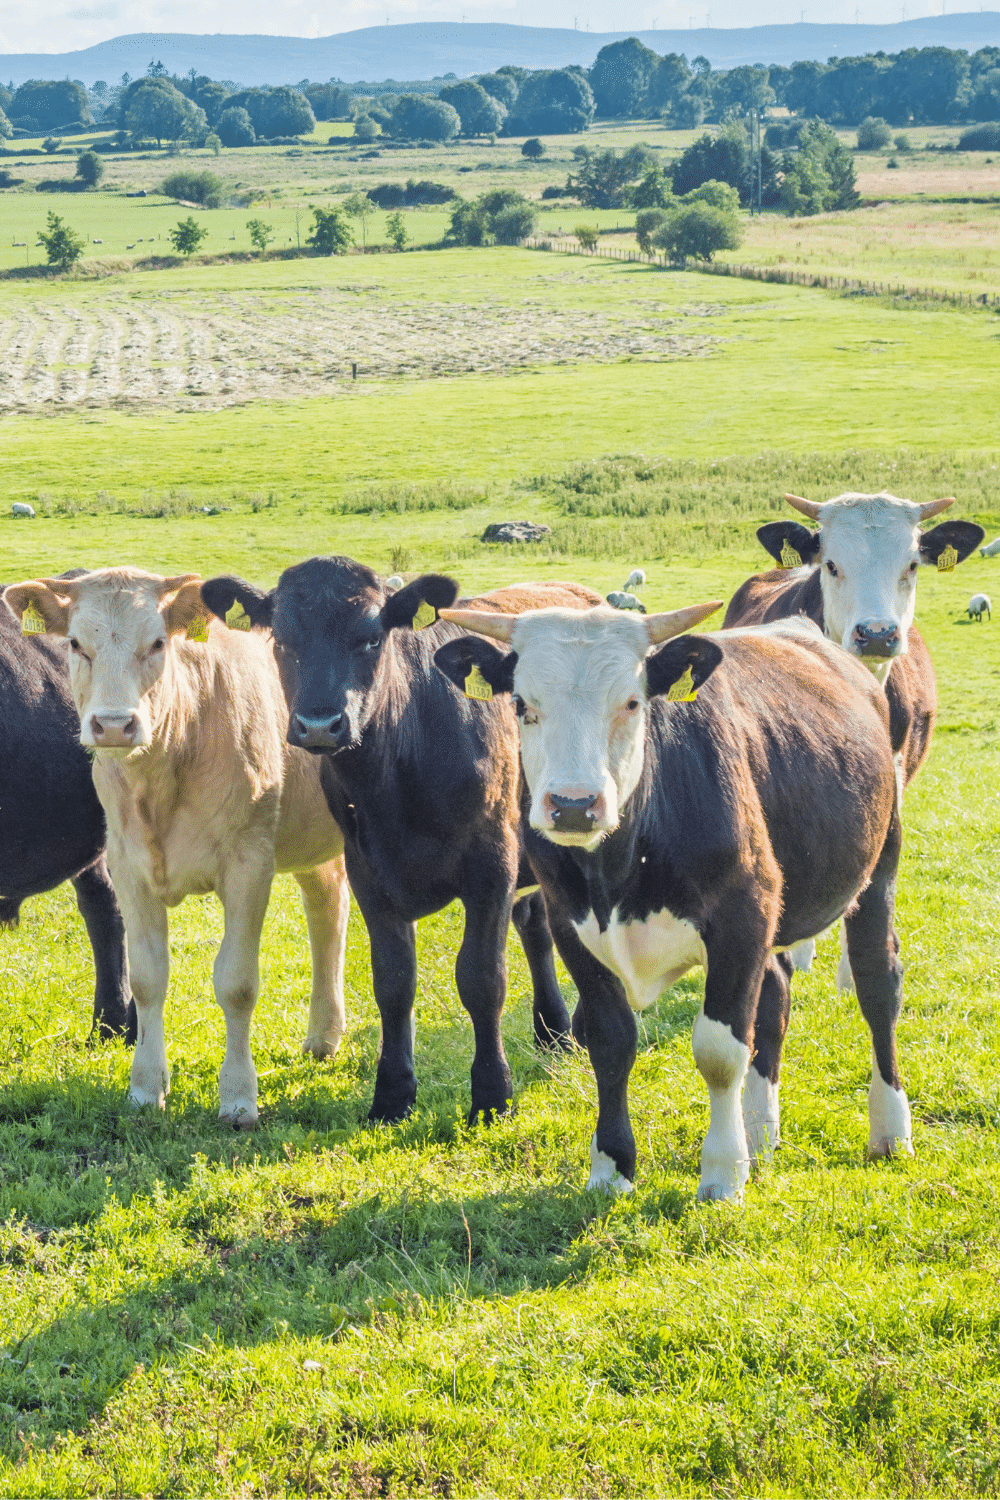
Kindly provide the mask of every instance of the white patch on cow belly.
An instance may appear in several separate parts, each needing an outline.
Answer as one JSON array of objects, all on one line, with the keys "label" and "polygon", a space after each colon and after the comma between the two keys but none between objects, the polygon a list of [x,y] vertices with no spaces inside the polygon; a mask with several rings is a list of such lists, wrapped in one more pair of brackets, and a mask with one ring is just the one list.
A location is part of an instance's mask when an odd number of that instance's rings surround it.
[{"label": "white patch on cow belly", "polygon": [[697,1196],[701,1201],[741,1197],[750,1169],[747,1137],[741,1106],[742,1091],[751,1056],[749,1047],[736,1038],[730,1026],[707,1017],[703,1009],[695,1019],[692,1035],[692,1046],[696,1064],[708,1087],[710,1098],[710,1126],[701,1153],[701,1174]]},{"label": "white patch on cow belly", "polygon": [[699,933],[691,922],[676,917],[666,909],[652,914],[644,921],[620,922],[615,908],[606,931],[600,930],[595,914],[591,912],[583,923],[574,924],[582,942],[596,958],[622,980],[630,1006],[637,1011],[644,1010],[654,1003],[662,993],[693,967],[706,964],[706,952]]},{"label": "white patch on cow belly", "polygon": [[596,1146],[596,1131],[590,1145],[591,1171],[587,1185],[588,1189],[603,1189],[610,1193],[629,1193],[633,1191],[633,1184],[620,1173],[614,1160]]},{"label": "white patch on cow belly", "polygon": [[869,1116],[870,1132],[868,1154],[870,1159],[895,1156],[900,1154],[913,1155],[911,1116],[907,1097],[904,1090],[894,1088],[883,1080],[873,1053],[872,1064],[872,1078],[869,1091]]},{"label": "white patch on cow belly", "polygon": [[750,1066],[744,1084],[742,1104],[743,1117],[750,1157],[753,1163],[769,1162],[780,1139],[779,1086],[760,1074],[755,1067]]}]

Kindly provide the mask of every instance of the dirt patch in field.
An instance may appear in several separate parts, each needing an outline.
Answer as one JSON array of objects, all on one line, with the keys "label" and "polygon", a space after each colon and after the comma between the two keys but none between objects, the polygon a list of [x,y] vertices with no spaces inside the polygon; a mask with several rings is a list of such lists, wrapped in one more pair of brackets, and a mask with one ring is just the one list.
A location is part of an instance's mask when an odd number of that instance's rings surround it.
[{"label": "dirt patch in field", "polygon": [[467,304],[395,301],[366,288],[303,289],[279,296],[221,292],[214,295],[96,296],[70,309],[39,301],[0,319],[0,411],[85,407],[212,409],[256,399],[284,399],[334,393],[352,383],[355,363],[359,380],[425,379],[469,373],[501,375],[544,365],[629,360],[659,362],[706,355],[722,340],[696,330],[693,320],[705,315],[701,308],[685,309],[685,317],[666,317],[645,306],[632,319],[580,309],[561,310],[543,302]]}]

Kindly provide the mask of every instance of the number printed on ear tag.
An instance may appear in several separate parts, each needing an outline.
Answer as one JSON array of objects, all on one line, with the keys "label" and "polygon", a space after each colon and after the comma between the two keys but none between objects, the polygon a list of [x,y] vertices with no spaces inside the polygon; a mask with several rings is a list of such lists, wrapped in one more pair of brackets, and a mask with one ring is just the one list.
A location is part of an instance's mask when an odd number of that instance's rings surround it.
[{"label": "number printed on ear tag", "polygon": [[44,618],[34,605],[29,603],[23,613],[21,623],[22,634],[26,635],[43,634],[47,631]]},{"label": "number printed on ear tag", "polygon": [[435,608],[426,601],[421,600],[420,604],[412,620],[412,627],[415,632],[435,623],[437,617]]},{"label": "number printed on ear tag", "polygon": [[465,680],[464,687],[465,694],[468,698],[487,702],[493,700],[493,691],[490,685],[482,675],[478,665],[474,665]]},{"label": "number printed on ear tag", "polygon": [[780,567],[783,569],[790,569],[802,566],[802,559],[799,553],[786,541],[782,547],[780,557]]},{"label": "number printed on ear tag", "polygon": [[225,622],[228,628],[232,630],[251,631],[251,621],[242,604],[237,600],[225,614]]},{"label": "number printed on ear tag", "polygon": [[958,552],[953,546],[949,545],[939,554],[937,561],[937,570],[940,572],[948,572],[954,570],[958,561]]},{"label": "number printed on ear tag", "polygon": [[687,702],[694,701],[697,697],[697,691],[694,686],[691,667],[689,665],[685,671],[671,686],[665,695],[666,700],[672,702]]},{"label": "number printed on ear tag", "polygon": [[191,619],[186,630],[186,639],[193,642],[206,643],[208,639],[208,624],[207,617],[203,614],[198,614]]}]

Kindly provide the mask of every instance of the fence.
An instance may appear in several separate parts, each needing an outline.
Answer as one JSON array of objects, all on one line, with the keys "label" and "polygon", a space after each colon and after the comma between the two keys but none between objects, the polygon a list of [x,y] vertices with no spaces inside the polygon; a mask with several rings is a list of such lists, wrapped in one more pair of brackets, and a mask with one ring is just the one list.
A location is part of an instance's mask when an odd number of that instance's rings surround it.
[{"label": "fence", "polygon": [[[705,274],[768,282],[839,290],[860,295],[878,296],[938,302],[958,306],[1000,308],[1000,294],[951,292],[935,288],[914,288],[899,284],[866,281],[780,267],[763,267],[725,262],[701,262],[685,268]],[[547,250],[665,267],[668,263],[666,255],[646,254],[638,250],[599,245],[591,251],[572,240],[555,240],[549,237],[531,237],[520,242],[526,249]]]}]

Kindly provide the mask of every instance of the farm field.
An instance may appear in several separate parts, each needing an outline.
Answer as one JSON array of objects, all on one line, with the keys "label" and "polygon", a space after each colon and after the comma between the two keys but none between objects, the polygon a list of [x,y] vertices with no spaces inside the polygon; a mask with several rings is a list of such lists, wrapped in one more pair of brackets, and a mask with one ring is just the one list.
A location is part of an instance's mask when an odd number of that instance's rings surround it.
[{"label": "farm field", "polygon": [[[532,1049],[527,967],[513,940],[504,1036],[515,1079],[515,1112],[492,1128],[465,1128],[472,1035],[453,988],[461,915],[454,907],[419,925],[416,1114],[397,1128],[364,1126],[379,1039],[364,932],[354,911],[348,953],[348,1034],[333,1064],[302,1059],[309,948],[293,882],[277,881],[262,946],[262,993],[253,1032],[263,1111],[253,1138],[222,1132],[214,1117],[223,1028],[209,980],[222,922],[215,898],[190,898],[171,915],[173,975],[166,1023],[174,1091],[162,1118],[135,1117],[125,1102],[129,1058],[121,1045],[87,1047],[91,965],[69,888],[26,903],[19,930],[0,934],[0,1475],[3,1494],[336,1495],[992,1495],[1000,1491],[999,947],[1000,624],[970,625],[963,606],[978,588],[1000,596],[996,561],[974,557],[956,573],[921,572],[917,618],[937,661],[942,710],[932,759],[908,794],[897,914],[907,975],[899,1054],[914,1117],[914,1159],[866,1165],[869,1046],[853,997],[836,995],[837,934],[822,940],[812,973],[796,975],[782,1084],[784,1145],[738,1206],[700,1207],[693,1200],[708,1100],[689,1045],[703,979],[688,975],[643,1016],[631,1101],[640,1156],[634,1195],[615,1201],[584,1190],[596,1091],[586,1057],[542,1058]],[[533,576],[578,578],[607,592],[640,562],[651,610],[729,594],[764,558],[753,531],[782,510],[784,489],[819,499],[855,487],[958,499],[953,513],[1000,532],[995,317],[547,254],[493,250],[181,267],[106,278],[0,281],[0,521],[4,580],[126,560],[165,571],[236,571],[263,583],[311,551],[345,551],[384,571],[450,570],[470,591]],[[537,552],[489,548],[477,539],[489,519],[541,518],[553,531]],[[30,499],[38,519],[14,522],[13,499]]]}]

